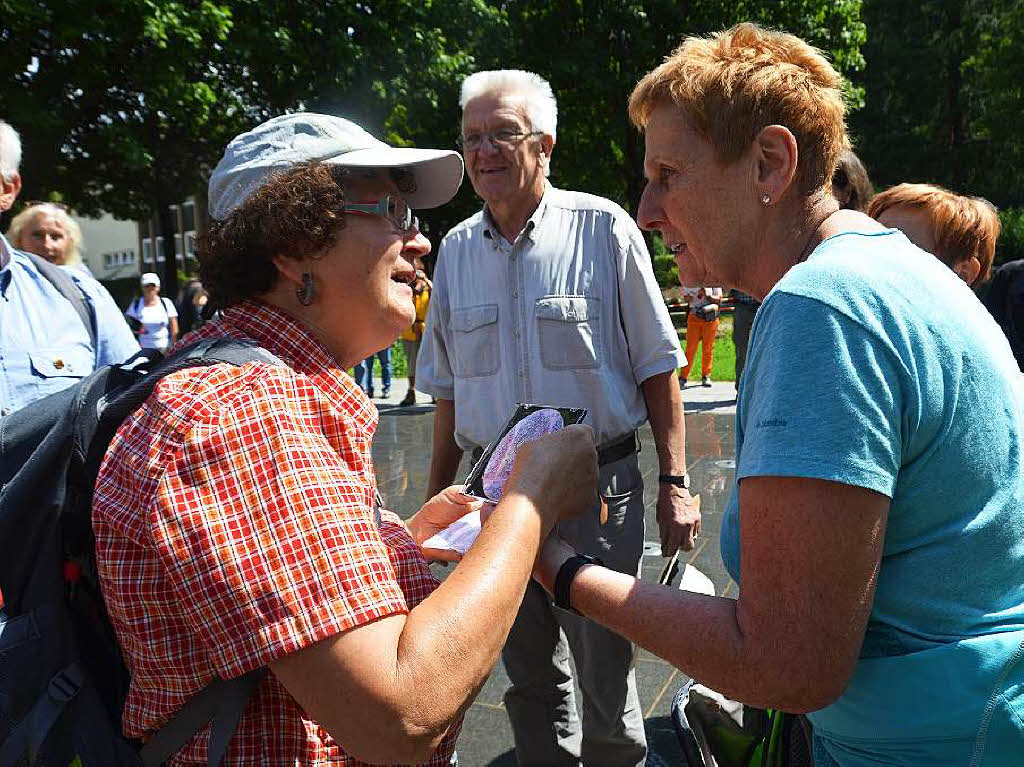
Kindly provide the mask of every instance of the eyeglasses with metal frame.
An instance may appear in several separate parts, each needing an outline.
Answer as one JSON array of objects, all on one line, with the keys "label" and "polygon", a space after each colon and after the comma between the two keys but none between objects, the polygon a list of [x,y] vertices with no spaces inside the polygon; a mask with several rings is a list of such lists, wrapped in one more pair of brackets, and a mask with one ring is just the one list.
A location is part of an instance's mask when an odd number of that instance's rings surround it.
[{"label": "eyeglasses with metal frame", "polygon": [[486,139],[495,147],[508,149],[533,136],[543,135],[544,131],[523,132],[511,129],[504,129],[485,133],[474,132],[467,135],[459,136],[456,141],[457,145],[465,151],[477,151]]},{"label": "eyeglasses with metal frame", "polygon": [[378,200],[366,201],[355,203],[346,203],[343,211],[365,215],[374,215],[382,217],[390,221],[400,232],[405,233],[419,228],[419,220],[413,213],[406,200],[399,196],[388,195]]}]

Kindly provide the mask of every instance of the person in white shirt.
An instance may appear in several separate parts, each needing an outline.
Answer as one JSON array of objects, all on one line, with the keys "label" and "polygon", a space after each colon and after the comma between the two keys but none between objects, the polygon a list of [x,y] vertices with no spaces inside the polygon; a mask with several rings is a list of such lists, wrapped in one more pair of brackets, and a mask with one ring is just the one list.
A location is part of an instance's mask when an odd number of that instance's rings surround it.
[{"label": "person in white shirt", "polygon": [[[549,84],[535,74],[512,69],[473,74],[462,83],[462,146],[468,175],[484,208],[449,231],[440,244],[429,311],[417,361],[416,388],[437,398],[429,487],[452,484],[464,450],[478,460],[518,402],[584,406],[598,442],[599,486],[606,510],[597,503],[578,519],[559,525],[559,534],[584,553],[623,573],[637,575],[644,544],[644,482],[638,465],[636,428],[649,420],[659,467],[657,514],[663,556],[692,549],[700,528],[700,509],[688,491],[683,406],[675,372],[683,361],[677,338],[655,278],[645,242],[633,219],[616,203],[587,193],[555,188],[546,180],[556,136],[557,106]],[[502,655],[512,685],[504,699],[513,732],[518,765],[643,766],[647,752],[642,710],[636,691],[633,644],[551,601],[538,584],[529,585]],[[574,677],[580,689],[580,714],[577,710]]]},{"label": "person in white shirt", "polygon": [[701,381],[703,386],[710,387],[714,344],[719,323],[720,305],[723,296],[722,287],[684,287],[683,292],[689,304],[687,319],[686,342],[685,356],[686,360],[680,379],[682,386],[687,381],[698,344],[701,344]]},{"label": "person in white shirt", "polygon": [[136,322],[133,326],[138,336],[140,346],[165,352],[178,338],[178,313],[172,301],[159,295],[160,287],[160,278],[154,273],[144,273],[139,280],[144,295],[135,299],[127,310],[126,315]]}]

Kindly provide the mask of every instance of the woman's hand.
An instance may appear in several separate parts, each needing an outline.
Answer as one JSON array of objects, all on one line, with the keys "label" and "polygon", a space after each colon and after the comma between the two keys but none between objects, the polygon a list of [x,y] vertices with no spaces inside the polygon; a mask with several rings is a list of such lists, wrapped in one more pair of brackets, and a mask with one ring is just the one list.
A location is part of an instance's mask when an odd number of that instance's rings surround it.
[{"label": "woman's hand", "polygon": [[[424,542],[462,517],[484,506],[484,502],[463,493],[464,485],[453,485],[446,488],[426,502],[416,514],[407,521],[406,525],[415,542],[422,547]],[[427,558],[444,561],[457,561],[462,557],[457,551],[431,549]]]},{"label": "woman's hand", "polygon": [[597,492],[598,476],[598,463],[593,431],[586,425],[570,425],[556,431],[526,442],[519,447],[511,476],[506,484],[503,499],[515,495],[525,496],[531,502],[541,516],[544,525],[542,533],[546,535],[558,522],[576,517],[601,503]]}]

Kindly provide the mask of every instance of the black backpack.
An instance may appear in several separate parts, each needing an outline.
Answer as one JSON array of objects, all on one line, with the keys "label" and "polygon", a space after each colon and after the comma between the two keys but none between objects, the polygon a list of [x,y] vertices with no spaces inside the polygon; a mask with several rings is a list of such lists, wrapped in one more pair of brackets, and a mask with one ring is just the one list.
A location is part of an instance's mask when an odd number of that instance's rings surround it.
[{"label": "black backpack", "polygon": [[74,386],[33,403],[0,420],[0,763],[0,767],[19,765],[52,765],[81,767],[160,764],[179,750],[195,733],[212,721],[208,765],[219,765],[245,707],[266,669],[230,681],[216,680],[193,697],[142,747],[121,736],[120,719],[129,680],[98,584],[91,519],[93,489],[103,457],[120,423],[143,403],[161,377],[183,368],[220,363],[240,365],[253,361],[283,364],[269,352],[244,341],[219,338],[194,343],[164,360],[156,352],[144,352],[123,365],[102,367]]}]

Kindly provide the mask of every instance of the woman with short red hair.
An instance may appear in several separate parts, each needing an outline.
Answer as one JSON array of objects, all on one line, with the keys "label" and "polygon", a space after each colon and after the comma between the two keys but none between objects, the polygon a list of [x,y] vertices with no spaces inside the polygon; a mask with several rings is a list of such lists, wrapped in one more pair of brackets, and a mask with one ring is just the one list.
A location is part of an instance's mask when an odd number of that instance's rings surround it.
[{"label": "woman with short red hair", "polygon": [[933,254],[972,287],[982,284],[989,278],[994,257],[995,247],[1001,228],[995,207],[983,198],[958,195],[940,186],[915,183],[902,183],[873,196],[867,214],[886,226],[900,230],[918,247]]}]

